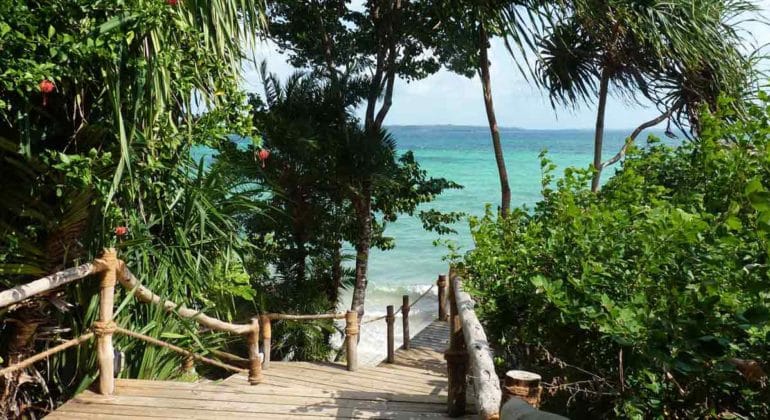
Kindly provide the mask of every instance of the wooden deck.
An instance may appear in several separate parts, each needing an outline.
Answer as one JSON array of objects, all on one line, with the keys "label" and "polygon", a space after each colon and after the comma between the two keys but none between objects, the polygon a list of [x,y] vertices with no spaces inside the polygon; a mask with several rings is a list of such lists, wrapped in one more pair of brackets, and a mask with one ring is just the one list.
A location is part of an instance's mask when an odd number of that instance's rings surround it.
[{"label": "wooden deck", "polygon": [[395,364],[383,363],[376,367],[362,368],[355,372],[348,372],[344,365],[332,363],[286,362],[271,362],[270,369],[263,371],[265,382],[255,386],[249,385],[245,375],[234,375],[222,381],[193,383],[123,379],[117,381],[117,391],[115,396],[102,396],[91,391],[85,391],[50,414],[47,419],[148,419],[169,418],[202,419],[231,419],[358,418],[395,419],[446,418],[446,363],[443,358],[449,331],[446,323],[435,321],[414,337],[411,350],[397,350]]}]

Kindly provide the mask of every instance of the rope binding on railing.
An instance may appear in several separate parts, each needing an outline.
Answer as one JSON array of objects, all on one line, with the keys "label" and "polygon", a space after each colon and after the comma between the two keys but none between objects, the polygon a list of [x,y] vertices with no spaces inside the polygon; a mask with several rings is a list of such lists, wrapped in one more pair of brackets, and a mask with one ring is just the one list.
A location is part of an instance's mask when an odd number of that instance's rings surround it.
[{"label": "rope binding on railing", "polygon": [[[117,258],[116,249],[106,249],[102,256],[89,263],[74,267],[4,291],[0,291],[0,308],[9,306],[38,295],[49,292],[65,284],[94,275],[99,275],[99,318],[93,322],[87,333],[9,366],[0,369],[0,374],[17,371],[58,352],[83,343],[92,338],[97,337],[97,356],[99,372],[99,393],[111,395],[114,391],[112,335],[120,334],[162,347],[183,355],[185,368],[189,369],[193,359],[235,372],[248,372],[249,383],[256,384],[262,382],[259,342],[261,334],[267,344],[270,340],[270,320],[291,320],[296,321],[334,319],[345,319],[346,325],[348,370],[355,371],[357,367],[357,336],[359,332],[356,311],[337,313],[309,314],[266,314],[253,318],[249,324],[235,324],[211,317],[201,312],[162,298],[144,286],[131,272],[123,261]],[[183,318],[191,319],[210,330],[227,332],[247,336],[250,351],[248,359],[222,352],[218,352],[240,362],[248,362],[248,370],[202,356],[159,339],[119,327],[113,320],[114,288],[118,282],[133,297],[144,303],[152,304]],[[20,323],[20,328],[33,332],[38,324]],[[265,324],[264,333],[260,331],[260,317]],[[268,343],[264,350],[269,353],[270,349]]]},{"label": "rope binding on railing", "polygon": [[93,322],[91,329],[95,335],[99,337],[107,335],[111,335],[115,333],[118,327],[115,322],[111,320],[109,321],[97,321],[99,320]]}]

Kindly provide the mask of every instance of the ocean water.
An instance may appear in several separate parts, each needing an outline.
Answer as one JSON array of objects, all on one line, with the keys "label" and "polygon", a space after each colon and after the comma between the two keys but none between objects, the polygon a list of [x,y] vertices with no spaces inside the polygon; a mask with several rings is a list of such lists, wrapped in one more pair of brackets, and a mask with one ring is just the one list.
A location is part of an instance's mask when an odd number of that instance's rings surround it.
[{"label": "ocean water", "polygon": [[[437,317],[437,289],[431,287],[436,281],[439,274],[446,273],[448,265],[444,258],[449,253],[445,246],[433,246],[438,234],[425,231],[417,217],[401,216],[396,222],[387,225],[385,234],[395,239],[396,248],[386,251],[372,250],[369,265],[369,281],[365,308],[366,312],[360,333],[359,355],[361,364],[376,364],[384,359],[386,352],[386,327],[384,319],[373,322],[367,321],[384,315],[388,304],[398,308],[402,302],[402,295],[409,295],[412,302],[424,293],[428,292],[410,311],[410,331],[414,335]],[[423,209],[434,209],[445,212],[463,212],[469,215],[483,216],[487,204],[495,209],[500,202],[499,181],[488,128],[479,126],[393,126],[388,128],[396,140],[399,152],[413,151],[417,160],[430,176],[446,178],[462,185],[463,189],[446,191],[433,202],[422,206]],[[593,148],[593,130],[527,130],[512,128],[501,128],[501,136],[512,195],[512,206],[531,206],[541,198],[541,173],[539,153],[547,149],[549,159],[557,165],[555,175],[559,176],[566,167],[588,167],[592,160]],[[467,220],[454,226],[458,233],[441,237],[455,242],[463,254],[474,247]],[[620,148],[631,130],[605,132],[604,159],[613,156]],[[338,309],[344,311],[350,307],[351,290],[342,290]],[[643,145],[649,133],[664,139],[662,131],[643,132],[637,139],[637,144]],[[200,148],[195,151],[196,158],[212,159],[211,149]],[[401,319],[396,322],[396,345],[401,346]],[[612,168],[604,172],[603,180],[607,179],[614,170]],[[341,345],[341,337],[337,337],[336,344]],[[677,143],[675,139],[666,143]]]},{"label": "ocean water", "polygon": [[[499,182],[488,128],[459,126],[395,126],[389,128],[396,140],[399,151],[412,150],[421,166],[430,176],[447,178],[464,186],[463,190],[450,190],[422,208],[448,212],[453,211],[465,212],[470,215],[483,215],[488,204],[496,208],[500,202]],[[445,247],[432,245],[439,235],[424,230],[418,218],[405,216],[386,227],[386,235],[395,238],[396,247],[388,251],[373,250],[370,259],[365,321],[384,314],[388,304],[400,307],[404,293],[413,301],[435,283],[438,275],[447,271],[447,262],[442,258],[449,253]],[[509,180],[512,192],[512,206],[533,205],[541,198],[541,170],[538,155],[544,149],[548,151],[548,156],[557,166],[556,175],[560,175],[566,167],[587,167],[592,160],[593,146],[593,132],[589,130],[526,130],[503,127],[501,134]],[[381,361],[386,353],[385,324],[383,320],[362,325],[359,353],[362,363],[375,363]],[[414,335],[437,316],[436,292],[434,287],[410,312],[410,331]],[[604,147],[606,159],[614,155],[620,148],[630,131],[606,131]],[[456,241],[463,253],[473,248],[468,223],[464,221],[456,226],[457,234],[442,237]],[[342,292],[340,309],[348,309],[350,304],[350,290]],[[401,341],[401,320],[396,320],[396,335],[399,346]],[[638,144],[643,144],[648,132],[637,137]],[[612,169],[604,172],[603,180],[609,177]]]}]

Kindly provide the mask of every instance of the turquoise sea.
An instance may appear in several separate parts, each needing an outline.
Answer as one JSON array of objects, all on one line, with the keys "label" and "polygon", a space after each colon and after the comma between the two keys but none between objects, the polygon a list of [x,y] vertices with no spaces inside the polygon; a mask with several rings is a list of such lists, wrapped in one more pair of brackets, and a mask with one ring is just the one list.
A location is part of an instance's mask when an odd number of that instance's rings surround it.
[{"label": "turquoise sea", "polygon": [[[391,126],[390,130],[396,140],[399,151],[412,150],[421,166],[432,176],[447,178],[464,186],[463,190],[450,190],[425,207],[445,211],[460,211],[472,215],[483,215],[487,204],[496,208],[500,201],[499,182],[488,128],[464,126]],[[439,235],[424,231],[417,217],[401,217],[398,221],[387,226],[385,234],[396,239],[396,248],[388,251],[374,250],[370,258],[369,277],[365,320],[384,314],[387,305],[401,306],[402,295],[407,294],[414,300],[435,282],[439,273],[446,273],[447,263],[441,259],[448,253],[446,248],[432,245]],[[503,128],[501,132],[505,156],[512,192],[512,206],[532,205],[540,199],[541,170],[538,155],[544,149],[548,151],[548,156],[558,167],[556,174],[560,175],[567,166],[586,167],[592,162],[593,130],[530,130]],[[365,325],[362,329],[361,348],[362,359],[373,362],[381,358],[385,351],[384,335],[385,323],[381,321]],[[435,287],[410,313],[412,335],[418,331],[436,316]],[[632,130],[605,132],[605,160],[616,153]],[[458,242],[464,253],[473,247],[467,222],[457,225],[458,234],[444,237]],[[340,309],[350,306],[350,291],[343,293]],[[638,136],[639,143],[643,145],[648,133]],[[610,176],[611,170],[604,174],[604,179]]]}]

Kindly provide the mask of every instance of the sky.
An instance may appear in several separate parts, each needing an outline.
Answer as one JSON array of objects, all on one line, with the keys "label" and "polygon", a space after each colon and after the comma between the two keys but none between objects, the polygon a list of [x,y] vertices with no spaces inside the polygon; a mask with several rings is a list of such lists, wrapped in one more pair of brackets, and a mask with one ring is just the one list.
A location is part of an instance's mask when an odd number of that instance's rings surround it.
[{"label": "sky", "polygon": [[[442,124],[483,126],[487,124],[480,83],[477,76],[471,79],[443,70],[427,78],[410,83],[400,80],[396,83],[392,106],[386,120],[386,125],[437,125]],[[583,105],[576,109],[565,107],[553,109],[546,95],[526,81],[517,70],[511,57],[500,41],[494,40],[490,52],[492,89],[498,123],[500,126],[533,129],[593,129],[595,122],[595,104]],[[628,129],[634,127],[660,114],[648,104],[630,103],[617,97],[609,97],[605,123],[607,129]],[[255,54],[258,61],[266,60],[270,71],[284,78],[291,74],[294,70],[271,43],[265,42],[257,47]],[[770,28],[757,24],[745,26],[755,45],[770,44]],[[247,90],[261,92],[260,80],[254,66],[247,66],[244,83]],[[765,10],[770,10],[770,0],[758,0],[758,4]]]}]

